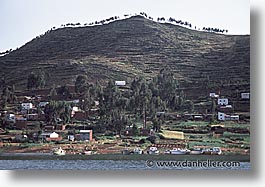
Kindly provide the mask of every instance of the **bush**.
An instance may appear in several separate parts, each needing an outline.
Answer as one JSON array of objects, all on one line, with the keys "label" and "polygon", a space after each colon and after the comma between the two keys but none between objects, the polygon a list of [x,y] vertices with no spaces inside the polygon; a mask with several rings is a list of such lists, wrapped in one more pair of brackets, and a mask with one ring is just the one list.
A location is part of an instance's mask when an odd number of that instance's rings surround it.
[{"label": "bush", "polygon": [[157,138],[155,137],[157,136],[148,136],[150,137],[147,138],[145,139],[149,141],[153,144],[155,144]]}]

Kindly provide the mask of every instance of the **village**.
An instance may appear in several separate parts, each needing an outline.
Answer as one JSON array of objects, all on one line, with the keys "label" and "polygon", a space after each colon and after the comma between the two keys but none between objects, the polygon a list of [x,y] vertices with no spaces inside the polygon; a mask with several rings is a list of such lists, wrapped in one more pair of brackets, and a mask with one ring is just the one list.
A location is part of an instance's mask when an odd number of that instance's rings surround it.
[{"label": "village", "polygon": [[[204,106],[202,110],[195,110],[196,105],[190,101],[185,101],[182,91],[172,98],[177,99],[176,104],[180,106],[187,106],[180,112],[167,109],[166,105],[159,99],[153,102],[159,104],[153,107],[153,111],[154,115],[151,115],[152,111],[147,109],[152,103],[148,103],[147,100],[152,100],[154,96],[149,99],[139,101],[147,103],[131,109],[127,109],[135,104],[128,100],[126,105],[128,108],[124,109],[123,99],[117,99],[120,103],[118,112],[123,108],[126,112],[118,113],[111,113],[109,118],[107,118],[108,106],[111,112],[111,106],[107,104],[103,105],[102,102],[106,102],[108,96],[117,94],[120,98],[124,95],[128,94],[133,87],[138,91],[137,84],[139,82],[139,88],[148,94],[144,84],[140,84],[140,80],[133,80],[130,87],[126,81],[114,81],[108,84],[105,89],[109,87],[113,90],[102,99],[96,100],[89,96],[84,97],[82,91],[77,92],[77,85],[73,86],[63,86],[64,90],[62,93],[62,87],[55,89],[35,89],[16,93],[16,101],[9,104],[1,112],[0,141],[1,153],[55,153],[61,151],[57,154],[178,154],[249,154],[249,133],[250,135],[249,111],[243,112],[235,112],[234,107],[229,99],[216,93],[211,92],[204,96],[210,105],[210,109]],[[250,93],[243,93],[237,94],[239,100],[249,107]],[[83,99],[87,97],[92,98],[88,101]],[[111,124],[105,120],[109,120],[116,124]],[[83,107],[86,103],[90,107]],[[52,110],[51,107],[60,108]],[[106,108],[104,114],[102,108]],[[114,115],[118,116],[116,121]],[[79,89],[84,87],[79,85]],[[207,112],[199,112],[205,110]]]}]

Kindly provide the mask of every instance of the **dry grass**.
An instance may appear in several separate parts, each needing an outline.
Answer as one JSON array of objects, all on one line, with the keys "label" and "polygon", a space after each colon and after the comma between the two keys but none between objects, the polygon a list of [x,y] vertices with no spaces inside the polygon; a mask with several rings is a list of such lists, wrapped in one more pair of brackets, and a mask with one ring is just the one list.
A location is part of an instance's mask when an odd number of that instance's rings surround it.
[{"label": "dry grass", "polygon": [[175,131],[163,130],[161,134],[160,132],[160,135],[167,139],[178,139],[183,140],[184,138],[184,133],[179,131]]}]

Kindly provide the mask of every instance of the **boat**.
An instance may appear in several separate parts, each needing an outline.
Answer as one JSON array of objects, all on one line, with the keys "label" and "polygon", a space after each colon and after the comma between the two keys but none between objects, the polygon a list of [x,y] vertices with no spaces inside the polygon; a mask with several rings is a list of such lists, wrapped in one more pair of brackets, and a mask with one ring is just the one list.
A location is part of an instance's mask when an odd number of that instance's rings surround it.
[{"label": "boat", "polygon": [[82,154],[87,155],[92,155],[92,151],[90,150],[86,150],[82,152]]},{"label": "boat", "polygon": [[131,153],[131,151],[127,149],[125,149],[120,152],[124,155],[130,155]]},{"label": "boat", "polygon": [[181,155],[190,153],[189,152],[189,150],[177,148],[172,148],[174,149],[170,150],[170,154]]},{"label": "boat", "polygon": [[222,151],[220,147],[213,147],[212,150],[212,154],[214,155],[218,155],[222,154]]},{"label": "boat", "polygon": [[207,155],[211,155],[213,151],[212,148],[205,148],[203,149],[202,150],[202,154]]},{"label": "boat", "polygon": [[135,154],[143,154],[143,150],[142,150],[138,147],[134,149],[133,152]]},{"label": "boat", "polygon": [[190,150],[190,154],[197,155],[202,154],[202,149],[200,148],[193,148]]},{"label": "boat", "polygon": [[66,153],[65,149],[64,151],[60,146],[58,149],[57,147],[54,151],[53,149],[53,154],[55,155],[59,155],[59,156],[67,154]]},{"label": "boat", "polygon": [[150,147],[148,153],[149,154],[159,154],[159,149],[158,151],[157,147]]},{"label": "boat", "polygon": [[202,154],[209,155],[218,155],[222,154],[222,152],[220,148],[218,147],[215,147],[211,148],[206,148],[202,149]]},{"label": "boat", "polygon": [[166,150],[165,149],[164,154],[171,154],[171,151],[170,150]]}]

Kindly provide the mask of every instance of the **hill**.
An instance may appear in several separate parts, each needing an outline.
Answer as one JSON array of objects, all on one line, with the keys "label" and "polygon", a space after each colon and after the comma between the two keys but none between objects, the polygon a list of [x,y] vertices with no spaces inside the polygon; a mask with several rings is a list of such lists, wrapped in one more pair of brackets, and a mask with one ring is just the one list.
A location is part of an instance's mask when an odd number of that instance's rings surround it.
[{"label": "hill", "polygon": [[73,28],[69,27],[53,30],[40,37],[37,37],[20,48],[0,58],[0,76],[5,78],[8,84],[13,84],[20,88],[26,88],[27,77],[32,72],[39,71],[43,71],[48,74],[47,87],[52,87],[52,85],[73,84],[77,75],[86,73],[91,81],[99,80],[104,82],[110,79],[119,80],[128,80],[137,76],[142,76],[146,78],[152,77],[159,73],[160,70],[166,68],[172,70],[177,79],[194,84],[201,81],[210,80],[214,82],[235,82],[249,86],[250,80],[250,35],[226,35],[192,30],[179,26],[167,23],[160,23],[152,21],[140,16],[134,16],[127,19],[114,21],[108,24],[102,25]]}]

